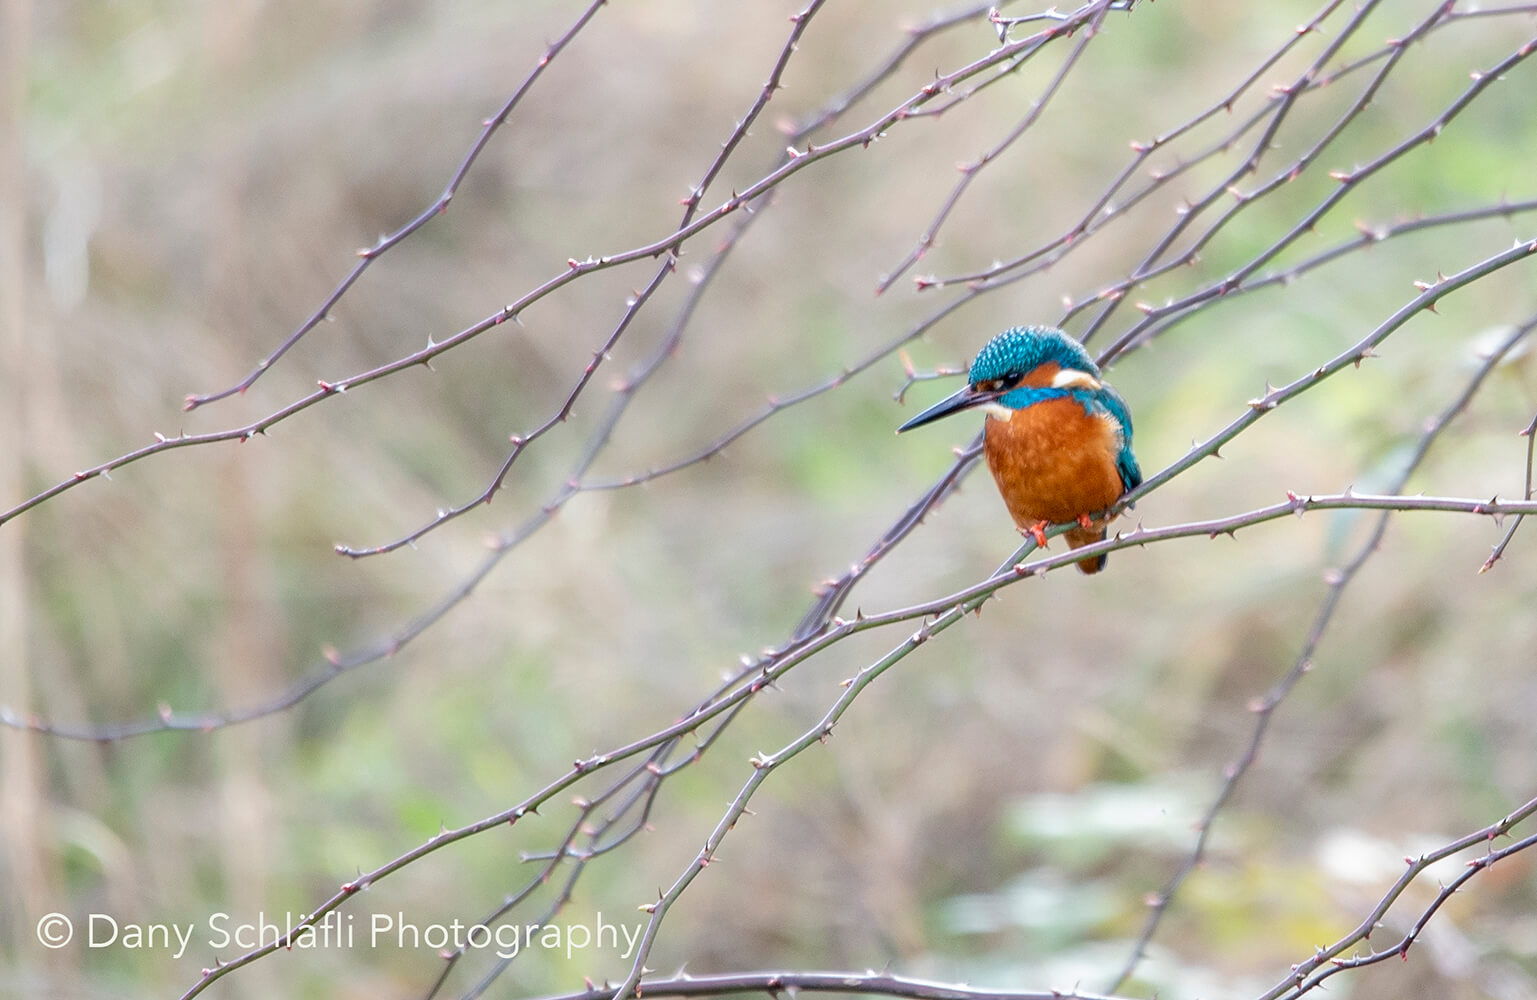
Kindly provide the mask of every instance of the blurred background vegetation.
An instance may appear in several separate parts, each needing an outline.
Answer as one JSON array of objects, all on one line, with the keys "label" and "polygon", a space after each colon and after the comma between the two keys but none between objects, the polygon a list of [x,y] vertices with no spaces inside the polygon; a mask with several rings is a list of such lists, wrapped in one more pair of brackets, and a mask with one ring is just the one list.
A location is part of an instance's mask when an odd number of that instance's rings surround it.
[{"label": "blurred background vegetation", "polygon": [[[767,80],[795,3],[612,2],[556,60],[476,164],[448,212],[374,265],[321,327],[244,395],[183,414],[183,396],[234,383],[320,303],[364,248],[429,206],[493,112],[583,8],[549,0],[238,0],[217,4],[0,0],[0,132],[1,507],[153,437],[243,425],[335,378],[379,365],[471,324],[582,259],[655,241]],[[217,957],[200,932],[188,953],[39,946],[34,923],[49,910],[157,923],[307,912],[345,882],[437,834],[511,806],[585,757],[670,724],[747,656],[787,641],[819,581],[860,558],[974,433],[962,420],[896,439],[891,430],[942,388],[920,383],[897,405],[903,365],[894,352],[840,387],[780,413],[711,460],[633,489],[578,494],[442,621],[393,657],[339,678],[291,710],[215,732],[76,742],[12,728],[1,733],[7,996],[177,996]],[[831,741],[786,765],[663,927],[653,969],[878,968],[999,987],[1096,990],[1113,975],[1255,723],[1249,705],[1292,665],[1337,567],[1366,536],[1371,517],[1346,511],[1115,553],[1106,574],[1027,581],[904,661],[861,696]],[[558,494],[620,380],[657,349],[725,228],[687,243],[679,274],[642,311],[568,421],[526,453],[494,502],[391,555],[352,562],[332,547],[388,542],[486,487],[509,444],[552,413],[657,266],[651,259],[589,276],[435,362],[315,406],[253,441],[171,451],[87,483],[0,527],[0,704],[57,722],[102,724],[258,704],[342,651],[377,641],[440,600],[485,558],[485,544]],[[1488,519],[1413,513],[1395,518],[1219,822],[1207,861],[1181,891],[1128,993],[1170,996],[1253,996],[1357,924],[1414,853],[1496,820],[1537,790],[1537,569],[1528,528],[1489,574],[1474,575],[1502,531]],[[1048,85],[1071,41],[969,100],[795,174],[732,253],[671,357],[636,397],[592,477],[624,477],[693,453],[779,397],[820,383],[893,342],[966,288],[873,290],[925,231],[966,162],[1000,141]],[[1023,253],[1071,227],[1144,143],[1220,100],[1317,11],[1312,3],[1163,2],[1112,14],[1035,127],[977,178],[915,273],[964,274]],[[1155,473],[1245,411],[1247,401],[1347,350],[1431,281],[1535,236],[1531,214],[1402,236],[1277,287],[1206,307],[1115,364],[1144,470]],[[1380,488],[1468,378],[1493,330],[1537,311],[1537,271],[1511,266],[1414,319],[1369,362],[1310,391],[1140,503],[1130,519],[1154,526],[1234,513],[1300,493]],[[840,642],[754,701],[706,758],[665,785],[645,835],[588,868],[563,919],[625,921],[683,869],[749,772],[748,755],[780,746],[819,719],[845,679],[907,632]],[[1529,13],[1462,20],[1418,43],[1317,165],[1236,222],[1186,267],[1133,295],[1157,304],[1250,261],[1357,167],[1435,119],[1471,81],[1537,31]],[[1277,263],[1282,268],[1371,226],[1537,197],[1537,74],[1523,62],[1444,131],[1356,192]],[[1537,997],[1537,884],[1520,854],[1445,907],[1410,958],[1332,980],[1334,995]],[[1190,171],[1059,265],[962,307],[906,348],[918,369],[960,364],[1002,327],[1045,321],[1127,274],[1192,200],[1241,162],[1245,147]],[[787,128],[851,88],[936,12],[932,0],[819,10],[765,115],[704,201],[709,209],[782,159]],[[347,907],[431,922],[478,919],[528,876],[519,854],[553,846],[573,816],[557,809],[411,864]],[[854,593],[848,612],[928,601],[985,577],[1019,542],[985,473],[977,474]],[[1439,443],[1408,489],[1468,497],[1519,496],[1537,385],[1528,355],[1516,351]],[[433,949],[357,948],[274,954],[216,985],[218,996],[421,996],[441,968]],[[867,125],[934,78],[997,48],[980,16],[934,35],[816,143]],[[525,953],[491,990],[506,997],[568,990],[627,971],[617,953]],[[1350,106],[1364,77],[1304,101],[1278,136],[1274,163],[1290,162]],[[1213,142],[1329,45],[1344,9],[1202,134]],[[1406,33],[1438,4],[1387,0],[1335,64]],[[1141,314],[1129,307],[1090,345],[1101,349]],[[458,968],[446,995],[460,995],[487,966]]]}]

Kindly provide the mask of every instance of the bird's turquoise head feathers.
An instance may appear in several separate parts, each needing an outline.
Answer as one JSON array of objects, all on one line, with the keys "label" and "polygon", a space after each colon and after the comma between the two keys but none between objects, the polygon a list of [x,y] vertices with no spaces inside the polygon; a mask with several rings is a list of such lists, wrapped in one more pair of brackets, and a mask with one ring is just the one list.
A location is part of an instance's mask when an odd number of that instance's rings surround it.
[{"label": "bird's turquoise head feathers", "polygon": [[976,356],[970,368],[968,380],[973,386],[999,381],[1015,385],[1026,375],[1046,363],[1055,363],[1060,369],[1084,372],[1097,381],[1100,377],[1100,370],[1083,346],[1057,329],[1038,326],[1012,327],[991,339]]}]

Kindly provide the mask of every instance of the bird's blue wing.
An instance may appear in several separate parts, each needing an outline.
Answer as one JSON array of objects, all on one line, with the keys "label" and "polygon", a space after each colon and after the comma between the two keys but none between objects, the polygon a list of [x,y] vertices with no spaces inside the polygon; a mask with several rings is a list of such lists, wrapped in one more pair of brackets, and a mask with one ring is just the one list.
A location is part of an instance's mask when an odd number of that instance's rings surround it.
[{"label": "bird's blue wing", "polygon": [[1143,478],[1132,448],[1133,426],[1129,410],[1120,395],[1106,383],[1093,393],[1095,403],[1116,420],[1122,431],[1121,447],[1117,457],[1117,468],[1124,490],[1128,491],[1140,485]]}]

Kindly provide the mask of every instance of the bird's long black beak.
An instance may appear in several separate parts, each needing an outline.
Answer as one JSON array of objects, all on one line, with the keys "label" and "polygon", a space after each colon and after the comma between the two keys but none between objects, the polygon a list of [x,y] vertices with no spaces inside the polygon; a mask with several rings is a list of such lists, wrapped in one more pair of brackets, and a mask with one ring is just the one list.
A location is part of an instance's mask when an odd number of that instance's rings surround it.
[{"label": "bird's long black beak", "polygon": [[937,420],[954,413],[991,402],[998,398],[1002,393],[980,391],[968,384],[950,396],[923,411],[899,427],[896,433],[901,433]]}]

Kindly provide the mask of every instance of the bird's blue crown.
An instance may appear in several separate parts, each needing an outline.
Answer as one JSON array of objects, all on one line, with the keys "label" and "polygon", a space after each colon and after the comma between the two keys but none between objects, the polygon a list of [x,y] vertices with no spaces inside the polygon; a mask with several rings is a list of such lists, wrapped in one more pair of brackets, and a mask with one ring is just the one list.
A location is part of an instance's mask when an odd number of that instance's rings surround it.
[{"label": "bird's blue crown", "polygon": [[1013,376],[1017,379],[1045,363],[1055,363],[1061,368],[1087,372],[1096,379],[1100,378],[1100,370],[1083,346],[1057,329],[1039,326],[1014,327],[997,335],[984,346],[972,362],[968,378],[972,385]]}]

